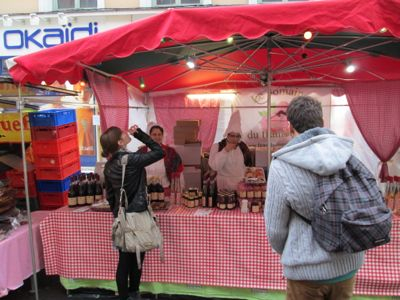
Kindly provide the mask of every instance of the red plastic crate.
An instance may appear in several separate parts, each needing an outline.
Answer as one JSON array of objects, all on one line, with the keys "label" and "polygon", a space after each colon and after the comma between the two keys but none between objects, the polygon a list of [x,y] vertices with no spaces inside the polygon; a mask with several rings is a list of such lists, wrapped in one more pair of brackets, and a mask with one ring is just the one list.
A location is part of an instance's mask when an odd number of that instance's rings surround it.
[{"label": "red plastic crate", "polygon": [[49,167],[63,167],[68,164],[75,161],[79,160],[79,152],[78,148],[73,150],[69,150],[69,151],[57,154],[53,154],[37,153],[34,154],[34,158],[36,167],[40,167],[44,168]]},{"label": "red plastic crate", "polygon": [[40,208],[43,209],[55,209],[63,206],[68,205],[68,191],[64,191],[66,192],[56,193],[52,193],[38,192]]},{"label": "red plastic crate", "polygon": [[62,180],[78,171],[80,171],[80,163],[79,159],[77,160],[69,163],[61,167],[37,167],[36,170],[36,178],[39,180]]},{"label": "red plastic crate", "polygon": [[[37,195],[36,185],[34,184],[29,184],[28,187],[29,196],[30,198],[34,197],[34,199]],[[16,191],[15,196],[15,198],[25,198],[25,188],[16,188],[15,191]]]},{"label": "red plastic crate", "polygon": [[42,127],[31,127],[31,137],[32,141],[37,140],[52,140],[70,136],[76,134],[77,134],[77,127],[76,122],[75,122],[67,124],[58,126]]},{"label": "red plastic crate", "polygon": [[[13,170],[8,171],[7,170],[6,175],[9,181],[9,185],[14,188],[24,188],[25,185],[24,180],[24,175],[23,171],[18,171],[13,169]],[[34,185],[35,183],[35,170],[32,170],[28,172],[28,185]]]},{"label": "red plastic crate", "polygon": [[42,153],[49,154],[58,154],[71,150],[78,149],[78,139],[77,134],[74,134],[74,135],[62,138],[49,141],[32,141],[32,145],[34,154],[38,154]]}]

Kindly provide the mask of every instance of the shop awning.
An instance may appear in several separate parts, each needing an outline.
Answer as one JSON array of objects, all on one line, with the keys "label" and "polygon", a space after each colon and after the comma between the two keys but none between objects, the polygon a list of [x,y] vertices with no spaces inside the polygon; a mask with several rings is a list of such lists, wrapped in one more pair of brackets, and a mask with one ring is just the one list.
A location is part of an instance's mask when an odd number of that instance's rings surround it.
[{"label": "shop awning", "polygon": [[[315,1],[223,7],[169,9],[161,14],[79,40],[9,60],[10,73],[17,82],[39,83],[43,80],[47,83],[68,81],[74,83],[84,78],[84,68],[94,68],[106,75],[117,75],[139,89],[141,82],[145,84],[143,91],[148,92],[166,91],[184,88],[235,88],[258,87],[270,80],[273,85],[326,85],[357,81],[400,80],[400,2],[393,0],[334,0],[330,1]],[[352,73],[346,73],[345,66],[353,63],[357,69]],[[186,64],[189,59],[195,61],[195,69],[190,69]],[[308,40],[302,35],[307,31],[312,32],[312,38]]]}]

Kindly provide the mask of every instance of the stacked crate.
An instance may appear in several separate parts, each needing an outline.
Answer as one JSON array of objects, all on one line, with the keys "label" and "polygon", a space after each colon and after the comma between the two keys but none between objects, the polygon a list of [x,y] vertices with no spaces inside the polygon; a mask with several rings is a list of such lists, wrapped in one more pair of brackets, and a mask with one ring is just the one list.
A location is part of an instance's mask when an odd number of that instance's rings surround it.
[{"label": "stacked crate", "polygon": [[35,163],[38,194],[40,206],[41,209],[53,209],[61,207],[68,204],[68,189],[70,184],[71,176],[80,172],[80,162],[78,140],[75,110],[71,109],[56,109],[37,112],[29,113],[29,118],[31,129],[31,137]]},{"label": "stacked crate", "polygon": [[[6,172],[6,176],[8,180],[10,187],[15,191],[14,197],[16,200],[18,208],[26,209],[26,199],[25,190],[24,173],[25,172],[13,169]],[[38,209],[37,194],[36,184],[35,179],[35,171],[34,169],[27,172],[28,182],[28,191],[30,199],[30,208],[32,211]]]}]

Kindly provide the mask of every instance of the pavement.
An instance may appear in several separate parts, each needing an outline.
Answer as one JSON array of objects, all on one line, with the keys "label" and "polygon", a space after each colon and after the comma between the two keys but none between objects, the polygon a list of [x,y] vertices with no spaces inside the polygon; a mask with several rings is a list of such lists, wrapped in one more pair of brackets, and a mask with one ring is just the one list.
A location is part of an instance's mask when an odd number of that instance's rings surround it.
[{"label": "pavement", "polygon": [[[69,295],[61,284],[58,276],[46,276],[43,270],[37,274],[39,297],[40,300],[90,300],[95,299],[114,300],[116,295],[111,291],[100,289],[79,289],[70,291]],[[0,300],[36,300],[35,295],[31,288],[31,279],[24,280],[24,285],[15,291],[9,291],[8,295]],[[216,298],[206,298],[189,296],[179,295],[162,295],[144,294],[145,297],[156,300],[219,300]]]}]

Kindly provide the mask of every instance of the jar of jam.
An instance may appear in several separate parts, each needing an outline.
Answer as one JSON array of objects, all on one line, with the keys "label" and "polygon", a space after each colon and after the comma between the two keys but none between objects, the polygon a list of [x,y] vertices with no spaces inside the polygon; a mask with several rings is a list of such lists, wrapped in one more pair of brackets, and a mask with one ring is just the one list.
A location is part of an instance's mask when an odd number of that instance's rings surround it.
[{"label": "jar of jam", "polygon": [[258,202],[254,201],[253,203],[252,201],[251,208],[251,212],[254,213],[259,213],[260,211],[260,207]]}]

